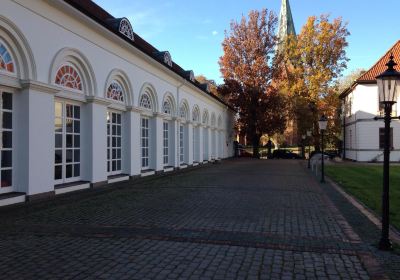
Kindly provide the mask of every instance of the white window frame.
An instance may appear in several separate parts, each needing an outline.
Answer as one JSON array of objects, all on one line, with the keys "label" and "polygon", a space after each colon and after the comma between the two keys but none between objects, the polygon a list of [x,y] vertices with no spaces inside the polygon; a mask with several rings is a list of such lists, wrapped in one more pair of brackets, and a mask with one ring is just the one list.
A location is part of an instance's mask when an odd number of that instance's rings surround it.
[{"label": "white window frame", "polygon": [[[107,172],[109,176],[121,174],[122,172],[122,163],[123,165],[122,156],[122,136],[123,138],[122,131],[122,113],[114,110],[107,110],[107,119],[106,117],[107,125]],[[116,168],[117,169],[113,170],[113,165],[115,161]],[[113,121],[113,115],[117,116],[114,123]],[[114,154],[113,150],[115,150],[115,158]],[[116,127],[114,132],[113,127]],[[119,167],[117,166],[119,162]]]},{"label": "white window frame", "polygon": [[203,160],[208,160],[209,158],[209,146],[208,128],[203,128]]},{"label": "white window frame", "polygon": [[180,164],[183,164],[185,160],[185,139],[184,135],[185,131],[185,128],[183,123],[180,123],[179,128],[179,158]]},{"label": "white window frame", "polygon": [[[54,141],[54,152],[61,149],[62,153],[62,163],[56,163],[54,162],[53,166],[62,166],[62,174],[61,179],[55,179],[55,171],[53,168],[53,176],[55,185],[74,182],[80,181],[82,177],[82,114],[82,104],[69,100],[55,99],[54,104],[59,103],[62,105],[62,114],[61,119],[62,129],[62,133],[58,133],[54,132],[54,138],[57,134],[62,135],[62,143],[61,148],[56,148]],[[75,118],[75,114],[72,118],[66,116],[66,109],[67,105],[70,105],[79,107],[79,119]],[[72,161],[71,163],[67,163],[66,158],[67,150],[79,150],[79,157],[79,161]],[[73,165],[73,174],[74,172],[74,166],[79,163],[79,176],[77,176],[66,178],[66,171],[67,165]],[[79,121],[80,126],[79,133],[76,133],[73,126],[72,130],[72,134],[67,132],[67,119],[70,119],[74,122]],[[79,135],[79,143],[80,141],[79,149],[73,145],[71,147],[67,147],[66,144],[67,134],[72,135],[73,141],[75,141],[75,135]],[[55,116],[55,120],[60,118]],[[75,157],[75,155],[72,156]]]},{"label": "white window frame", "polygon": [[169,164],[169,128],[170,126],[168,121],[164,121],[163,124],[163,164],[164,166],[168,166]]},{"label": "white window frame", "polygon": [[150,134],[150,127],[149,122],[150,122],[149,118],[142,116],[141,119],[140,123],[141,147],[141,169],[144,170],[149,169],[150,163]]},{"label": "white window frame", "polygon": [[[15,108],[14,92],[11,90],[2,90],[0,87],[0,182],[2,182],[1,177],[3,171],[11,170],[11,185],[6,187],[1,187],[0,183],[0,194],[6,193],[14,191],[14,185],[15,181],[14,170],[15,155],[14,146],[14,141],[15,137],[14,130],[16,122],[15,121],[15,116],[14,112]],[[2,151],[11,151],[11,167],[2,167]],[[7,109],[3,109],[3,101],[2,97],[3,93],[11,94],[12,98],[12,106],[11,110]],[[11,132],[12,141],[11,148],[3,148],[3,132]],[[11,113],[12,127],[11,129],[7,128],[3,128],[2,123],[3,125],[3,112]]]}]

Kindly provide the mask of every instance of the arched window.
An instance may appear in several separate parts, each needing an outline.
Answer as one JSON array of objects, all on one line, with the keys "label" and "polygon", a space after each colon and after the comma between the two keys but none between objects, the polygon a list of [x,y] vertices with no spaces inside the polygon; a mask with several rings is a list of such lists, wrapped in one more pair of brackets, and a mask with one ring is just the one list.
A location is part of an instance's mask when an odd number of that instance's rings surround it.
[{"label": "arched window", "polygon": [[5,46],[0,42],[0,70],[2,70],[13,73],[15,72],[14,62],[11,56],[11,55]]},{"label": "arched window", "polygon": [[140,107],[147,109],[152,110],[152,107],[151,100],[148,94],[147,93],[143,93],[145,94],[142,94],[140,101]]},{"label": "arched window", "polygon": [[131,24],[130,23],[127,19],[126,20],[125,18],[120,21],[119,30],[119,32],[128,38],[133,41],[134,40],[134,36]]},{"label": "arched window", "polygon": [[182,104],[180,108],[180,117],[183,119],[187,120],[188,118],[188,111],[186,106],[184,105],[186,104]]},{"label": "arched window", "polygon": [[211,126],[215,127],[216,123],[216,118],[214,112],[211,117]]},{"label": "arched window", "polygon": [[114,79],[108,88],[107,93],[107,98],[117,101],[122,102],[124,102],[124,94],[122,86],[116,81]]},{"label": "arched window", "polygon": [[169,100],[165,100],[163,104],[163,113],[170,115],[171,115],[172,111],[172,107],[170,102]]},{"label": "arched window", "polygon": [[195,122],[199,122],[200,120],[200,113],[198,108],[196,106],[193,110],[192,116],[192,120]]},{"label": "arched window", "polygon": [[203,114],[202,123],[204,124],[208,124],[208,113],[206,110]]},{"label": "arched window", "polygon": [[60,67],[58,71],[55,79],[55,83],[61,86],[72,89],[82,91],[82,80],[79,74],[76,70],[75,68],[70,65],[65,65]]}]

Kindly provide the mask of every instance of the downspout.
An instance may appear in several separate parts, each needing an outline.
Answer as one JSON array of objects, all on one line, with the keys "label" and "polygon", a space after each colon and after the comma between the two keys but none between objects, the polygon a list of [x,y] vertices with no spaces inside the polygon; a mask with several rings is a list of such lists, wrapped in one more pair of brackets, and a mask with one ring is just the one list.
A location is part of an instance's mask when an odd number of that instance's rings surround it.
[{"label": "downspout", "polygon": [[[177,124],[176,131],[176,135],[175,137],[176,141],[175,145],[176,155],[176,160],[178,161],[176,163],[179,167],[180,163],[180,149],[179,145],[180,141],[180,124],[177,120],[176,123]],[[176,95],[177,93],[176,115],[177,119],[178,119],[178,118],[180,114],[180,107],[179,109],[180,101],[180,90],[185,84],[185,80],[183,80],[183,82],[179,85],[177,87]]]}]

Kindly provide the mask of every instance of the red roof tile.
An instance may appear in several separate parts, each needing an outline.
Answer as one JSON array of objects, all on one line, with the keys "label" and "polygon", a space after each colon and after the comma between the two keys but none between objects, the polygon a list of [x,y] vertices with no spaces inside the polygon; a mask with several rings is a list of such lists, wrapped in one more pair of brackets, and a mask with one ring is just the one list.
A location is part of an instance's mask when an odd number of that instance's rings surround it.
[{"label": "red roof tile", "polygon": [[387,68],[386,64],[389,60],[390,55],[393,53],[395,62],[399,64],[394,68],[399,71],[400,71],[400,44],[400,40],[399,40],[388,50],[384,56],[379,59],[377,63],[360,77],[356,80],[357,83],[368,82],[375,82],[376,80],[376,76],[377,76],[386,70]]}]

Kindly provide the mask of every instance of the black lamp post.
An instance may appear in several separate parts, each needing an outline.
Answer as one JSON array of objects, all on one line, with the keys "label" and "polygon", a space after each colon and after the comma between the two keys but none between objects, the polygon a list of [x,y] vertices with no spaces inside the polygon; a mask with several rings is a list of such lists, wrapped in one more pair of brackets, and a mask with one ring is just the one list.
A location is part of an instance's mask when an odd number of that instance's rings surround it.
[{"label": "black lamp post", "polygon": [[376,78],[378,86],[379,96],[379,101],[384,107],[384,117],[375,119],[383,119],[385,124],[384,131],[384,154],[383,177],[382,209],[382,227],[381,238],[379,244],[379,249],[384,250],[392,250],[392,244],[389,238],[389,178],[390,170],[389,172],[390,152],[390,124],[392,119],[391,115],[392,111],[392,107],[397,101],[397,96],[400,91],[400,73],[393,68],[397,65],[394,61],[392,54],[388,63],[386,64],[387,70],[378,76]]},{"label": "black lamp post", "polygon": [[308,161],[308,169],[312,168],[311,167],[311,142],[310,142],[311,140],[312,132],[311,130],[307,130],[307,135],[309,139],[308,142],[309,140],[309,146]]},{"label": "black lamp post", "polygon": [[302,140],[302,155],[303,159],[305,159],[305,155],[306,151],[305,152],[306,146],[305,148],[306,142],[305,143],[306,137],[306,135],[304,134],[301,136]]},{"label": "black lamp post", "polygon": [[319,128],[321,132],[321,149],[322,153],[321,162],[321,183],[325,183],[324,164],[324,133],[327,127],[328,120],[325,115],[322,115],[322,116],[318,122],[319,124]]}]

